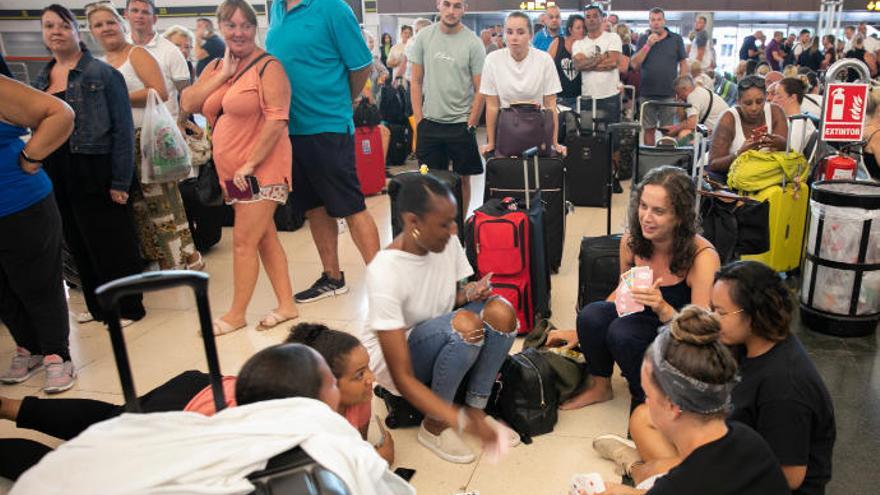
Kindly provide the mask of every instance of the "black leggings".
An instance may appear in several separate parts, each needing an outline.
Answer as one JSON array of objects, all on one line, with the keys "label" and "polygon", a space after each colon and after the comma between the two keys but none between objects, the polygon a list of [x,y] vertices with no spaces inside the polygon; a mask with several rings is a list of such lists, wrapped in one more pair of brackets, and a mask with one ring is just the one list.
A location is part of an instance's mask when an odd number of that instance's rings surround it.
[{"label": "black leggings", "polygon": [[[41,399],[32,396],[28,396],[23,399],[16,423],[17,427],[39,431],[63,440],[70,440],[93,424],[110,419],[122,414],[125,410],[125,406],[89,399]],[[162,385],[144,395],[139,400],[144,413],[157,412],[181,411],[195,395],[208,386],[210,382],[207,374],[194,370],[189,370],[178,375]]]}]

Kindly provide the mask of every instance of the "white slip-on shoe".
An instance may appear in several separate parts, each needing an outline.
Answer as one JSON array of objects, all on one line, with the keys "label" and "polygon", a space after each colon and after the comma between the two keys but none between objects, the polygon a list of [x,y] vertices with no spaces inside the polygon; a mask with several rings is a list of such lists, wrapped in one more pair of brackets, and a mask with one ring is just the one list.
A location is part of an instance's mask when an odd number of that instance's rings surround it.
[{"label": "white slip-on shoe", "polygon": [[475,459],[475,455],[456,432],[451,428],[446,428],[439,435],[435,435],[428,431],[422,422],[418,433],[417,438],[420,443],[443,459],[453,463],[466,464],[472,463]]}]

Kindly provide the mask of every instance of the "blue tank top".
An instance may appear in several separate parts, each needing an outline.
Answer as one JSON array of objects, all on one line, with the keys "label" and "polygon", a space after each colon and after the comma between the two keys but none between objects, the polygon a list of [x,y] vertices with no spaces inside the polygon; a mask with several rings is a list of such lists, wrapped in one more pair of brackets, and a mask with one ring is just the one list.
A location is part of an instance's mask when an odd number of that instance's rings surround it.
[{"label": "blue tank top", "polygon": [[0,217],[4,217],[21,211],[39,202],[52,192],[52,184],[46,173],[41,169],[35,174],[27,174],[19,167],[19,155],[24,146],[21,137],[27,134],[27,130],[4,122],[0,122],[0,192]]}]

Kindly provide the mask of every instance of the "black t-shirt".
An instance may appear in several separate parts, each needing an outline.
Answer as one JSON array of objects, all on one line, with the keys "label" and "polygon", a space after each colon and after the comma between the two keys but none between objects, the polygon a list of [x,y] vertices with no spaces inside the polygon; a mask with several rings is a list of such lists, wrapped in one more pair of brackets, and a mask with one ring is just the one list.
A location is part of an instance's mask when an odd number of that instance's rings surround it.
[{"label": "black t-shirt", "polygon": [[[640,81],[639,94],[643,97],[670,97],[675,95],[672,83],[679,73],[679,63],[688,57],[684,47],[683,39],[677,34],[667,30],[667,36],[652,46],[640,68]],[[637,49],[642,49],[647,43],[648,37],[643,37],[640,41]]]},{"label": "black t-shirt", "polygon": [[728,433],[720,439],[700,447],[695,450],[677,466],[662,477],[657,479],[652,489],[648,490],[647,495],[683,495],[687,494],[714,495],[790,495],[790,491],[782,471],[764,440],[749,427],[730,421]]},{"label": "black t-shirt", "polygon": [[734,408],[729,420],[739,421],[751,427],[765,439],[782,466],[807,465],[807,470],[804,482],[794,494],[823,494],[825,486],[831,477],[832,454],[836,431],[833,406],[829,393],[815,367],[796,336],[790,336],[759,357],[740,359],[741,382],[734,388],[732,396]]},{"label": "black t-shirt", "polygon": [[797,63],[799,65],[808,67],[817,73],[820,69],[823,59],[823,55],[821,51],[812,52],[808,49],[805,49],[798,58]]},{"label": "black t-shirt", "polygon": [[743,43],[740,49],[739,56],[739,60],[747,60],[751,59],[758,60],[759,54],[752,56],[749,55],[749,50],[759,51],[757,45],[755,36],[749,35],[744,38]]},{"label": "black t-shirt", "polygon": [[210,62],[215,59],[224,57],[226,45],[218,35],[215,34],[204,40],[203,44],[203,48],[208,54],[208,56],[198,61],[196,68],[196,74],[199,75]]}]

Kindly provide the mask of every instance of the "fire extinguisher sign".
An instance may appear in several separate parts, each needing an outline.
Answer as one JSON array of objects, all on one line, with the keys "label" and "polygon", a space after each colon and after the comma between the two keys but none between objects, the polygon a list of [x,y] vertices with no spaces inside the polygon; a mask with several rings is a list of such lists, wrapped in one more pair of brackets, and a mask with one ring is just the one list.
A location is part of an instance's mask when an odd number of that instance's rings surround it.
[{"label": "fire extinguisher sign", "polygon": [[862,140],[863,136],[867,102],[868,85],[848,83],[830,83],[826,89],[826,95],[823,112],[822,127],[822,141],[850,142]]}]

